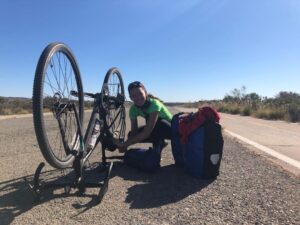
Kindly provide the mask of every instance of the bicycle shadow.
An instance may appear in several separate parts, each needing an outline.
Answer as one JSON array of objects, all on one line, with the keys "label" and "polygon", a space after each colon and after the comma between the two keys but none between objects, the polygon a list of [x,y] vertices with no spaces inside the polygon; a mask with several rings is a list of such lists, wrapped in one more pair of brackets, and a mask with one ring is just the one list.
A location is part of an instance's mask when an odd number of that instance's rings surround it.
[{"label": "bicycle shadow", "polygon": [[[192,177],[185,172],[182,168],[178,168],[173,165],[164,166],[155,173],[145,173],[137,170],[126,165],[121,161],[115,161],[110,178],[117,176],[129,181],[137,181],[138,183],[130,187],[127,191],[127,195],[124,202],[130,204],[130,208],[134,209],[153,208],[177,202],[201,190],[213,182],[215,180],[200,180]],[[81,197],[76,193],[65,193],[61,191],[58,193],[51,189],[46,190],[42,192],[41,198],[38,202],[34,202],[34,197],[30,192],[27,184],[24,180],[24,177],[32,182],[34,174],[6,181],[0,183],[0,220],[3,225],[12,223],[16,217],[30,210],[36,206],[43,204],[57,198]],[[75,176],[74,171],[66,172],[62,177],[61,170],[52,170],[41,173],[41,181],[46,182],[55,179],[59,184],[60,180],[71,179]],[[90,198],[88,202],[84,204],[74,203],[72,205],[78,212],[75,217],[85,212],[95,206],[99,203],[97,194],[88,194],[87,192],[82,196]],[[95,181],[101,181],[106,173],[99,173],[97,166],[99,162],[91,165],[84,175],[89,179]],[[111,180],[109,189],[113,188],[113,180]]]},{"label": "bicycle shadow", "polygon": [[[57,198],[61,199],[62,198],[76,197],[80,197],[77,192],[71,193],[66,193],[62,191],[57,192],[53,189],[48,189],[43,191],[41,197],[39,201],[34,201],[34,196],[30,192],[28,185],[23,178],[25,178],[31,181],[33,180],[33,175],[34,174],[2,182],[0,182],[0,217],[1,225],[6,225],[12,223],[16,217],[30,210],[36,206],[43,204]],[[69,179],[74,176],[74,172],[68,172],[65,177],[61,177],[60,170],[52,170],[50,171],[42,172],[41,176],[44,182],[50,181],[54,179],[59,183],[61,180]],[[95,206],[99,203],[97,194],[89,194],[85,193],[82,197],[89,197],[90,201],[87,203],[82,205],[76,204],[72,204],[74,208],[79,209],[83,209],[78,215],[86,211]]]},{"label": "bicycle shadow", "polygon": [[1,224],[9,224],[13,221],[15,217],[31,209],[32,208],[32,204],[31,204],[28,196],[24,187],[22,187],[24,182],[22,178],[18,178],[13,180],[2,182],[0,184],[0,192],[1,196],[0,201],[0,218]]},{"label": "bicycle shadow", "polygon": [[130,208],[135,209],[153,208],[177,202],[191,195],[200,191],[204,188],[211,184],[215,180],[203,180],[195,178],[188,174],[183,168],[179,168],[174,165],[170,165],[164,166],[154,173],[145,173],[129,167],[120,161],[119,163],[115,163],[116,165],[113,171],[112,176],[117,176],[121,177],[125,180],[138,181],[143,182],[134,185],[127,190],[127,195],[125,201],[130,204]]}]

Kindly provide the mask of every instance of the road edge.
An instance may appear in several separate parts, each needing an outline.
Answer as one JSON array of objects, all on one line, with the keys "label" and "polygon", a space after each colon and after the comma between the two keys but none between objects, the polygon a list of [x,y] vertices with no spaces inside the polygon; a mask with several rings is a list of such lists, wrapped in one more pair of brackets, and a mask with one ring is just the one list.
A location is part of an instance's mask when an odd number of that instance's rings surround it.
[{"label": "road edge", "polygon": [[284,170],[289,172],[296,176],[298,178],[300,178],[300,162],[277,152],[274,150],[262,145],[255,142],[239,135],[226,129],[223,129],[224,132],[230,136],[235,138],[248,146],[250,146],[253,151],[257,153],[264,153],[267,159],[271,160],[273,162],[277,165],[281,166]]}]

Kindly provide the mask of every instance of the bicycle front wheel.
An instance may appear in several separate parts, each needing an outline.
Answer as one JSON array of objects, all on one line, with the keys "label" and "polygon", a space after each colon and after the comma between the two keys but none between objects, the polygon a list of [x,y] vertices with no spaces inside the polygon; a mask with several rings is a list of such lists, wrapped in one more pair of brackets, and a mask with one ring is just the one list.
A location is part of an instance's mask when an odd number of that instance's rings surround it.
[{"label": "bicycle front wheel", "polygon": [[125,136],[126,127],[125,122],[125,107],[124,105],[125,101],[125,97],[124,86],[122,76],[118,68],[112,67],[114,68],[109,69],[105,76],[102,88],[102,107],[106,112],[105,122],[110,131],[114,138],[124,140]]},{"label": "bicycle front wheel", "polygon": [[[74,108],[77,110],[80,123],[82,125],[84,112],[83,91],[82,83],[78,66],[72,51],[64,43],[51,43],[45,48],[40,57],[36,69],[33,90],[33,115],[35,131],[37,139],[41,152],[48,163],[55,168],[62,169],[71,165],[74,159],[74,153],[79,147],[79,137],[78,126],[75,115]],[[73,91],[77,92],[76,96],[70,95]]]}]

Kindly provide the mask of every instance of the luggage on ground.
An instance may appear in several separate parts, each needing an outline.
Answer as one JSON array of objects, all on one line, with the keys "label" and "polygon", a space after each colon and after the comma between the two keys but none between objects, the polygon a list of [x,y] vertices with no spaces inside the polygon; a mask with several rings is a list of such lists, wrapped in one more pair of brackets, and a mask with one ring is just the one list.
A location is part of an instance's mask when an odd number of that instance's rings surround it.
[{"label": "luggage on ground", "polygon": [[154,172],[160,168],[160,160],[161,158],[160,151],[157,150],[152,148],[147,149],[137,148],[133,148],[125,152],[124,157],[124,162],[128,165],[137,169],[147,172]]},{"label": "luggage on ground", "polygon": [[221,126],[219,123],[220,118],[218,113],[211,107],[204,107],[199,109],[196,113],[179,113],[174,115],[171,123],[172,129],[172,136],[171,143],[172,151],[175,162],[176,165],[185,167],[189,173],[196,177],[207,179],[216,178],[219,174],[219,170],[223,152],[223,138],[221,130]]}]

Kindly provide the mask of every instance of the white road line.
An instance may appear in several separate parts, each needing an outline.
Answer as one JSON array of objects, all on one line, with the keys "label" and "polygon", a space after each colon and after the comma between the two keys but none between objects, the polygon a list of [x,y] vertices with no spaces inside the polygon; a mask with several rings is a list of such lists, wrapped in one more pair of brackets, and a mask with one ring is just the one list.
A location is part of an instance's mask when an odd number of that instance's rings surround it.
[{"label": "white road line", "polygon": [[300,169],[300,162],[284,155],[279,153],[274,150],[262,145],[248,139],[230,131],[226,129],[225,128],[225,132],[226,132],[232,136],[237,138],[246,143],[251,145],[268,154],[289,164],[297,168],[298,169]]},{"label": "white road line", "polygon": [[257,125],[266,127],[274,129],[280,129],[274,126],[260,123],[252,121],[248,121],[251,123]]},{"label": "white road line", "polygon": [[[256,122],[251,120],[247,120],[246,122],[261,126],[267,127],[271,128],[280,129],[280,128],[270,125],[261,123],[262,122]],[[228,119],[230,120],[234,120],[237,119],[233,117],[235,116],[229,116],[222,114],[222,118]],[[244,117],[245,119],[248,117]]]}]

